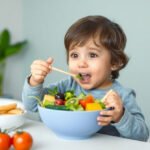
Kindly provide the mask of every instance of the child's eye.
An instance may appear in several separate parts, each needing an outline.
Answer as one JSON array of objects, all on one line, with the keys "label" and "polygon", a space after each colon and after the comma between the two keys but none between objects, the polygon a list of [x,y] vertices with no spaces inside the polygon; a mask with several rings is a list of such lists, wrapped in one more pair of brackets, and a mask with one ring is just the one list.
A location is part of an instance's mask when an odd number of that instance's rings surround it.
[{"label": "child's eye", "polygon": [[90,58],[94,58],[99,56],[95,53],[91,53],[89,54]]},{"label": "child's eye", "polygon": [[74,53],[70,54],[70,57],[73,58],[77,58],[78,56],[78,54]]}]

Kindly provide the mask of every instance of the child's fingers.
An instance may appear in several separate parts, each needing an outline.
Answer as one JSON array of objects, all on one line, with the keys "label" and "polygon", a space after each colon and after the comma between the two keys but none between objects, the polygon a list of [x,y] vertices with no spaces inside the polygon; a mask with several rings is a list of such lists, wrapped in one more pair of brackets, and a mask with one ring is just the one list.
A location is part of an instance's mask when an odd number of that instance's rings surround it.
[{"label": "child's fingers", "polygon": [[48,73],[46,71],[40,70],[35,70],[37,69],[33,70],[32,69],[31,74],[35,76],[37,75],[46,76]]},{"label": "child's fingers", "polygon": [[110,122],[98,122],[98,125],[102,126],[106,126],[110,124]]},{"label": "child's fingers", "polygon": [[36,65],[38,65],[47,67],[48,68],[49,67],[49,63],[46,61],[40,60],[36,60],[31,64]]},{"label": "child's fingers", "polygon": [[114,107],[115,108],[120,107],[121,100],[119,96],[116,92],[112,91],[114,92],[111,92],[111,93],[106,99],[104,103],[106,107],[107,108]]},{"label": "child's fingers", "polygon": [[34,68],[35,69],[31,69],[31,74],[34,76],[38,75],[41,76],[46,76],[49,72],[48,71],[41,68],[40,69]]},{"label": "child's fingers", "polygon": [[49,66],[50,66],[53,61],[53,60],[52,58],[48,58],[48,59],[44,61],[45,60],[37,60],[33,61],[33,62],[30,67],[31,68],[31,72],[32,76],[30,79],[30,81],[29,81],[31,85],[36,85],[44,81],[45,78],[51,70]]},{"label": "child's fingers", "polygon": [[108,117],[104,116],[106,117],[100,116],[98,118],[97,116],[98,125],[103,125],[101,126],[105,125],[109,125],[111,123],[112,119],[112,117],[110,116],[106,116]]},{"label": "child's fingers", "polygon": [[100,114],[97,118],[98,124],[100,125],[104,125],[102,126],[107,125],[108,125],[112,122],[114,114],[114,108],[113,108],[109,110],[104,110],[100,112]]},{"label": "child's fingers", "polygon": [[53,58],[49,57],[46,61],[48,64],[52,64],[53,62]]},{"label": "child's fingers", "polygon": [[50,70],[49,67],[47,67],[40,65],[31,65],[31,71],[36,71],[34,70],[45,72],[48,74]]},{"label": "child's fingers", "polygon": [[100,112],[100,116],[113,116],[114,114],[114,110],[104,110]]},{"label": "child's fingers", "polygon": [[47,61],[49,65],[48,68],[49,66],[49,74],[52,70],[52,66],[51,66],[53,62],[53,58],[49,57],[47,60]]},{"label": "child's fingers", "polygon": [[40,70],[47,73],[48,74],[50,70],[50,68],[44,65],[39,63],[40,64],[34,64],[34,62],[31,66],[31,70],[32,72],[36,70]]},{"label": "child's fingers", "polygon": [[34,81],[39,82],[44,81],[45,77],[46,76],[35,74],[37,75],[33,74],[32,77]]},{"label": "child's fingers", "polygon": [[104,103],[106,108],[108,109],[113,107],[114,109],[116,106],[116,100],[115,100],[111,98],[110,99],[105,101]]}]

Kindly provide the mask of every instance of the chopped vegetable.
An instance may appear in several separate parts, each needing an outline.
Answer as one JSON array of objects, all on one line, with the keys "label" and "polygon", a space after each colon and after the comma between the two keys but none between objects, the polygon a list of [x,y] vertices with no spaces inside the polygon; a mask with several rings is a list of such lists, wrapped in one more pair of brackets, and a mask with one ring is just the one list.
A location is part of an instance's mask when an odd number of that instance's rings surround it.
[{"label": "chopped vegetable", "polygon": [[78,103],[79,103],[77,98],[75,97],[71,98],[70,99],[66,101],[65,105],[67,106],[72,105],[78,105]]},{"label": "chopped vegetable", "polygon": [[54,105],[55,99],[55,97],[51,95],[44,95],[43,106],[50,105],[48,104]]},{"label": "chopped vegetable", "polygon": [[95,102],[99,103],[101,105],[102,109],[105,109],[106,108],[104,103],[100,100],[102,99],[96,99]]},{"label": "chopped vegetable", "polygon": [[55,96],[58,92],[58,88],[56,87],[52,88],[54,89],[49,89],[48,91],[49,95],[51,95]]},{"label": "chopped vegetable", "polygon": [[85,110],[87,103],[94,103],[94,101],[95,101],[93,96],[91,95],[87,95],[85,98],[80,100],[79,103],[80,105],[81,103],[81,105]]},{"label": "chopped vegetable", "polygon": [[84,111],[83,107],[80,105],[71,105],[67,108],[70,110],[75,111]]},{"label": "chopped vegetable", "polygon": [[87,96],[83,93],[81,93],[76,97],[80,100],[81,99],[83,99]]},{"label": "chopped vegetable", "polygon": [[67,100],[71,98],[75,97],[74,93],[75,92],[70,90],[68,92],[67,90],[64,94],[65,98],[65,100]]},{"label": "chopped vegetable", "polygon": [[63,93],[58,92],[58,91],[57,87],[53,87],[55,88],[49,90],[49,94],[46,94],[44,97],[43,101],[38,97],[34,96],[30,96],[31,98],[35,98],[38,102],[40,106],[51,109],[62,110],[80,111],[96,110],[100,110],[105,109],[105,104],[100,100],[102,99],[96,99],[90,94],[87,95],[83,93],[81,93],[77,96],[75,95],[73,90],[65,91],[67,92]]},{"label": "chopped vegetable", "polygon": [[53,109],[60,110],[65,110],[69,111],[69,109],[64,105],[46,105],[45,108]]},{"label": "chopped vegetable", "polygon": [[101,110],[103,109],[99,103],[93,102],[95,103],[87,103],[86,106],[85,110],[88,111]]},{"label": "chopped vegetable", "polygon": [[85,101],[88,103],[91,103],[95,101],[94,97],[92,95],[88,95],[85,97]]},{"label": "chopped vegetable", "polygon": [[76,75],[76,77],[77,79],[82,80],[83,78],[81,74],[80,73]]}]

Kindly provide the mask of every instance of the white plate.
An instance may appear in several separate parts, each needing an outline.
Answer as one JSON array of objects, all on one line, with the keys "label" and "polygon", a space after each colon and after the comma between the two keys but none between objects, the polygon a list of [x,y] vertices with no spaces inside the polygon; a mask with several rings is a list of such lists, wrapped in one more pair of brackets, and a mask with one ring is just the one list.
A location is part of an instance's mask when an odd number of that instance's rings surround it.
[{"label": "white plate", "polygon": [[14,128],[15,126],[15,128],[19,127],[23,125],[25,121],[25,113],[26,113],[25,109],[23,105],[20,101],[12,99],[0,98],[0,105],[3,105],[13,103],[17,103],[17,107],[19,107],[24,110],[24,113],[22,114],[15,114],[11,115],[13,114],[7,115],[0,115],[0,127],[2,130],[5,129]]}]

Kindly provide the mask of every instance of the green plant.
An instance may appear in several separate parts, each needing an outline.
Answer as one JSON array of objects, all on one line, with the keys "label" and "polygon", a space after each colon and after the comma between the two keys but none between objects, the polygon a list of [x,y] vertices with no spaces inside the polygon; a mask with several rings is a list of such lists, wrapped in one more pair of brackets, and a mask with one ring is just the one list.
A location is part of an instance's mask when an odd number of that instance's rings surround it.
[{"label": "green plant", "polygon": [[3,85],[4,75],[6,60],[7,58],[19,52],[24,46],[27,42],[26,40],[12,44],[11,43],[11,37],[10,33],[8,29],[5,29],[1,31],[0,34],[0,96],[4,95],[3,94]]}]

